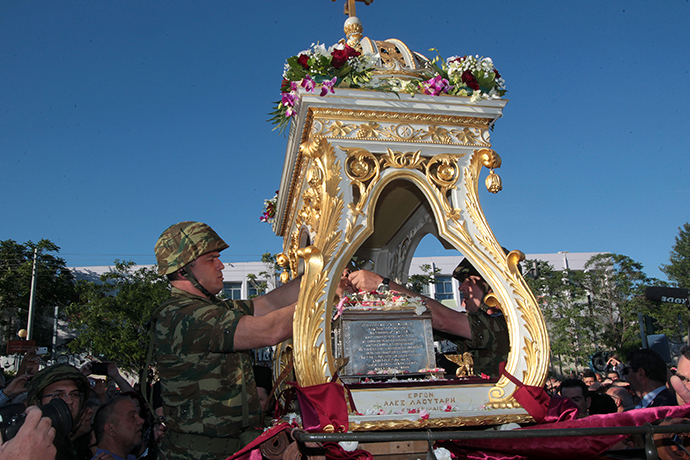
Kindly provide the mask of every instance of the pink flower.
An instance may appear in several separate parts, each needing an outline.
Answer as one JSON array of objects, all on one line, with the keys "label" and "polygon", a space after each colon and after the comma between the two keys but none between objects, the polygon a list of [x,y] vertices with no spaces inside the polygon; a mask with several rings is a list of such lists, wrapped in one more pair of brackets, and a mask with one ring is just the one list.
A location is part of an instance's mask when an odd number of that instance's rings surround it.
[{"label": "pink flower", "polygon": [[282,93],[281,102],[283,105],[289,107],[293,107],[296,101],[297,94],[290,92],[288,93]]},{"label": "pink flower", "polygon": [[331,80],[327,80],[322,83],[322,87],[321,91],[320,96],[325,96],[329,91],[330,89],[330,93],[334,93],[334,91],[333,87],[337,80],[337,77],[333,77]]},{"label": "pink flower", "polygon": [[429,418],[429,414],[425,409],[421,409],[420,414],[420,418],[424,420],[428,420]]},{"label": "pink flower", "polygon": [[443,78],[439,74],[437,76],[428,80],[423,83],[423,92],[426,94],[435,96],[444,93],[448,93],[452,87],[447,80]]},{"label": "pink flower", "polygon": [[301,86],[308,92],[313,93],[315,88],[316,83],[314,81],[310,76],[306,76],[301,82]]},{"label": "pink flower", "polygon": [[339,302],[336,307],[337,313],[333,318],[334,320],[338,318],[343,313],[344,307],[347,302],[348,298],[344,295]]},{"label": "pink flower", "polygon": [[452,406],[449,404],[444,407],[444,411],[447,412],[453,411],[452,410]]}]

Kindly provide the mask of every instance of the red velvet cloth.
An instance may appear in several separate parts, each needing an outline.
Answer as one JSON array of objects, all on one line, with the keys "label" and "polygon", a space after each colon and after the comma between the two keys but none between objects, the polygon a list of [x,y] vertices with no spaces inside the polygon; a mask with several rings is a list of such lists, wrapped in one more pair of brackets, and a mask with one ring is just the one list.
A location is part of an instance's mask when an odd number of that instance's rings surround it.
[{"label": "red velvet cloth", "polygon": [[347,432],[349,426],[348,409],[345,397],[345,388],[336,380],[330,382],[301,388],[298,384],[291,384],[296,389],[299,402],[303,429],[309,432]]},{"label": "red velvet cloth", "polygon": [[[290,430],[293,428],[289,423],[283,422],[267,430],[242,449],[226,459],[227,460],[250,460],[252,457],[252,452],[258,449],[261,443],[270,439],[279,433],[284,430]],[[257,457],[261,458],[260,452]],[[255,453],[254,457],[256,457]]]},{"label": "red velvet cloth", "polygon": [[[445,447],[460,459],[487,460],[525,460],[558,458],[559,460],[574,459],[580,460],[593,457],[607,450],[628,435],[611,435],[603,436],[552,437],[521,439],[499,439],[444,441],[437,443],[436,447]],[[666,406],[633,410],[621,413],[594,415],[581,419],[550,423],[544,423],[520,430],[546,429],[564,429],[575,428],[639,426],[667,417],[679,417],[684,418],[690,416],[690,405],[682,406]]]}]

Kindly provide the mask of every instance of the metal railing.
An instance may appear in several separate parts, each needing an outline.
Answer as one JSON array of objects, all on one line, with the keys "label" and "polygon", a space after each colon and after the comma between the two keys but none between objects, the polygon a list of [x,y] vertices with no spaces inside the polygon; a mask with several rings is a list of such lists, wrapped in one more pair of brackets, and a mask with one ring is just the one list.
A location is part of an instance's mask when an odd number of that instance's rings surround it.
[{"label": "metal railing", "polygon": [[[339,442],[343,441],[374,442],[428,441],[431,447],[434,441],[480,439],[521,439],[555,437],[597,436],[618,435],[644,435],[645,443],[645,452],[647,460],[658,460],[658,454],[653,438],[654,434],[690,432],[690,425],[654,425],[647,423],[641,426],[617,427],[600,427],[565,429],[538,429],[503,431],[470,431],[434,431],[430,430],[422,431],[367,432],[329,433],[311,433],[301,430],[294,430],[292,434],[296,441],[301,443],[312,442]],[[682,442],[679,438],[671,437],[671,441],[680,449],[685,450]]]}]

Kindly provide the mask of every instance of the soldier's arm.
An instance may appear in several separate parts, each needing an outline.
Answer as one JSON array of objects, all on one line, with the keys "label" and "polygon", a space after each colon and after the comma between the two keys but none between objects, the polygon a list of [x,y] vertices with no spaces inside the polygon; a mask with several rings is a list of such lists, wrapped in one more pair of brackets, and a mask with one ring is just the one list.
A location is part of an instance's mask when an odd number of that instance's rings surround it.
[{"label": "soldier's arm", "polygon": [[[400,285],[391,281],[389,284],[391,290],[402,293],[411,297],[421,297],[432,314],[432,327],[439,331],[466,338],[471,339],[472,335],[469,321],[466,314],[449,308],[434,299],[423,296]],[[372,291],[376,289],[383,279],[381,275],[365,270],[358,270],[351,273],[349,276],[350,281],[356,288],[361,290]]]},{"label": "soldier's arm", "polygon": [[[292,336],[292,323],[295,305],[294,303],[286,308],[282,308],[260,316],[245,315],[239,321],[235,330],[233,341],[234,350],[242,350],[258,348],[275,345]],[[254,300],[255,306],[256,309],[256,300]]]},{"label": "soldier's arm", "polygon": [[253,299],[254,311],[254,316],[263,316],[274,311],[293,305],[297,302],[300,287],[301,275],[293,280],[257,298]]}]

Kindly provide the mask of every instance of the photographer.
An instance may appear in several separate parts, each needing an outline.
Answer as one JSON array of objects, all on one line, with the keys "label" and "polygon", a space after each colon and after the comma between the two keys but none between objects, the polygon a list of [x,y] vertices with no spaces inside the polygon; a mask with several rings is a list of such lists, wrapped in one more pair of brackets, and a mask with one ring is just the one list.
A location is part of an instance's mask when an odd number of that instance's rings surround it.
[{"label": "photographer", "polygon": [[24,412],[27,414],[23,424],[14,438],[6,442],[0,441],[0,460],[45,460],[54,459],[56,454],[56,448],[53,443],[56,430],[52,428],[50,419],[46,417],[42,417],[41,411],[35,406],[31,406]]},{"label": "photographer", "polygon": [[56,364],[42,370],[36,374],[29,385],[27,403],[41,407],[50,403],[50,401],[57,398],[63,400],[69,408],[72,419],[72,431],[66,436],[55,437],[54,442],[57,452],[57,460],[67,459],[84,460],[91,458],[91,453],[89,448],[92,410],[86,407],[86,396],[91,388],[87,379],[76,367],[66,364]]}]

